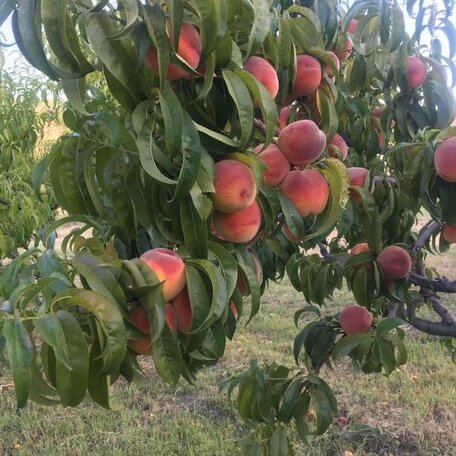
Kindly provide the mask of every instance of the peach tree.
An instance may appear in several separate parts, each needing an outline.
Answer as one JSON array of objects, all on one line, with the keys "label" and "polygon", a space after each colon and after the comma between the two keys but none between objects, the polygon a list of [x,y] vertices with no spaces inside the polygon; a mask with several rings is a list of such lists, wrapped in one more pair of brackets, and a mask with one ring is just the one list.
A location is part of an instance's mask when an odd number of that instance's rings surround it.
[{"label": "peach tree", "polygon": [[[158,374],[173,386],[182,378],[196,383],[198,371],[219,361],[243,314],[247,323],[261,310],[261,297],[269,283],[287,276],[305,303],[295,314],[294,366],[252,362],[249,369],[227,381],[226,387],[236,409],[252,430],[244,443],[249,454],[290,455],[290,428],[304,440],[326,431],[338,409],[335,397],[319,371],[346,356],[363,372],[389,374],[407,361],[404,324],[441,337],[455,359],[456,315],[440,300],[441,293],[456,293],[456,282],[424,266],[427,255],[446,251],[456,239],[456,128],[450,126],[456,112],[450,84],[455,85],[455,31],[451,16],[455,1],[447,0],[425,7],[422,1],[357,0],[350,6],[327,0],[201,0],[173,1],[9,0],[0,2],[0,23],[11,17],[16,42],[27,61],[52,80],[59,81],[69,103],[62,117],[70,132],[59,139],[35,170],[36,185],[48,172],[57,200],[69,216],[49,225],[48,232],[69,221],[81,223],[63,240],[61,253],[33,249],[11,262],[1,280],[0,348],[14,379],[18,408],[30,399],[44,405],[76,406],[86,397],[109,409],[109,388],[120,376],[132,382],[141,372],[137,356],[151,356]],[[345,285],[353,293],[353,303],[339,313],[330,311],[333,293]],[[420,311],[427,305],[440,319],[426,320]],[[300,316],[311,311],[316,319],[302,328]],[[404,10],[415,25],[412,36],[406,33]],[[417,217],[425,212],[430,220],[417,231]]]}]

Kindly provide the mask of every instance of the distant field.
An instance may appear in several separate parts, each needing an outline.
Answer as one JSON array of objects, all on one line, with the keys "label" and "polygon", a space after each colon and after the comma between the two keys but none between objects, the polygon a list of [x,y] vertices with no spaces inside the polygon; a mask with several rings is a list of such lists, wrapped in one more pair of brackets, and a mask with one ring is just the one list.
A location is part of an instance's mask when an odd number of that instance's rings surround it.
[{"label": "distant field", "polygon": [[[236,442],[244,433],[243,424],[236,419],[219,387],[222,380],[246,367],[250,358],[292,363],[291,347],[296,330],[292,321],[293,314],[304,302],[288,284],[281,286],[272,284],[265,296],[262,311],[247,328],[242,327],[228,347],[226,357],[218,365],[203,372],[195,388],[181,382],[175,391],[165,386],[154,373],[147,360],[144,364],[150,380],[142,385],[131,385],[121,382],[114,386],[111,413],[89,403],[74,409],[49,409],[32,404],[20,413],[16,413],[10,377],[0,377],[1,408],[0,417],[0,455],[49,456],[53,455],[176,456],[233,456],[241,453]],[[325,368],[322,373],[335,390],[339,401],[341,415],[348,417],[349,426],[341,426],[335,422],[328,434],[314,441],[312,447],[308,448],[296,442],[297,454],[319,456],[340,455],[343,450],[350,450],[357,456],[375,455],[418,456],[456,456],[456,368],[439,342],[410,330],[408,345],[411,362],[388,378],[377,375],[367,376],[354,371],[346,362],[333,372]],[[456,248],[445,258],[436,258],[432,261],[450,276],[456,265]],[[351,301],[347,292],[336,295],[335,306],[340,307]]]}]

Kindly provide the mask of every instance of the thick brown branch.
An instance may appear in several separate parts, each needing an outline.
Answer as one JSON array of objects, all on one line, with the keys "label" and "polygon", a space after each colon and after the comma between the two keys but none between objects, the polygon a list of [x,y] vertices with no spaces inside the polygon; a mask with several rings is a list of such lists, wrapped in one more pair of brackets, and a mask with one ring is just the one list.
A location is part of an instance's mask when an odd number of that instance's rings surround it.
[{"label": "thick brown branch", "polygon": [[413,272],[409,275],[408,280],[411,284],[422,287],[435,292],[452,293],[456,293],[456,281],[452,281],[445,277],[441,277],[433,279],[429,279],[423,275]]},{"label": "thick brown branch", "polygon": [[428,334],[439,336],[448,337],[456,337],[456,324],[450,324],[443,322],[435,322],[427,320],[417,317],[416,317],[408,321],[412,326],[419,330]]}]

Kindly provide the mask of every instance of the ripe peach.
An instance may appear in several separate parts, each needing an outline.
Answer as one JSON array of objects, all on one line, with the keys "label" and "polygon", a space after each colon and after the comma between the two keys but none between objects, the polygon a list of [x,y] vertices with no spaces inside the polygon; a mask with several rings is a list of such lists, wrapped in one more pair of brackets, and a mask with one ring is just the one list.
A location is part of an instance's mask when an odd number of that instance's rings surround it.
[{"label": "ripe peach", "polygon": [[131,311],[130,315],[130,319],[131,323],[145,334],[149,334],[149,318],[148,314],[146,310],[143,306],[138,305]]},{"label": "ripe peach", "polygon": [[[191,24],[183,22],[181,27],[179,37],[177,53],[191,68],[196,69],[199,65],[201,54],[201,42],[198,30]],[[170,80],[174,80],[191,77],[191,74],[172,63],[170,63],[167,70],[166,79]],[[156,48],[152,45],[148,51],[145,58],[145,62],[148,66],[155,74],[159,74],[158,56]],[[169,33],[169,23],[168,21],[167,26]]]},{"label": "ripe peach", "polygon": [[[138,304],[132,311],[130,315],[130,320],[134,326],[135,326],[139,329],[145,334],[149,335],[150,333],[149,315],[145,308]],[[165,302],[165,319],[167,324],[174,334],[177,330],[177,318],[173,308],[169,302]]]},{"label": "ripe peach", "polygon": [[297,56],[296,65],[296,76],[291,93],[296,97],[308,95],[319,87],[322,77],[322,72],[320,63],[316,58],[309,55],[301,54]]},{"label": "ripe peach", "polygon": [[[366,168],[360,167],[351,167],[347,169],[349,177],[350,182],[350,186],[354,186],[363,187],[369,172]],[[355,189],[350,189],[350,197],[353,202],[357,203],[361,202],[361,197]]]},{"label": "ripe peach", "polygon": [[[144,355],[148,356],[152,355],[152,343],[150,333],[149,317],[147,312],[140,304],[133,309],[130,315],[130,321],[147,336],[140,339],[131,339],[127,341],[128,347],[140,355]],[[168,326],[174,334],[177,332],[177,323],[176,316],[173,309],[169,303],[165,303],[165,319]]]},{"label": "ripe peach", "polygon": [[288,121],[292,108],[292,106],[286,106],[282,108],[281,109],[278,118],[278,129],[279,131],[286,127],[288,125]]},{"label": "ripe peach", "polygon": [[171,305],[174,310],[175,315],[177,320],[177,328],[185,334],[189,333],[191,329],[192,317],[192,310],[191,306],[190,299],[187,288],[186,287],[171,301]]},{"label": "ripe peach", "polygon": [[[336,75],[332,70],[330,66],[326,65],[325,70],[326,73],[331,81],[334,83],[336,78]],[[338,70],[340,70],[340,63],[339,59],[335,53],[331,51],[328,51],[328,53],[334,62],[337,69]]]},{"label": "ripe peach", "polygon": [[328,202],[329,194],[329,185],[325,177],[320,172],[315,169],[305,169],[301,171],[297,170],[290,171],[283,181],[282,188],[282,192],[295,206],[300,215],[304,217],[311,215],[317,215],[324,211]]},{"label": "ripe peach", "polygon": [[255,199],[257,192],[257,188],[254,173],[248,166],[240,161],[231,159],[218,161],[215,166],[215,192],[213,198],[214,208],[221,212],[230,213],[236,212],[245,208],[251,205]]},{"label": "ripe peach", "polygon": [[343,137],[336,133],[330,141],[328,145],[328,154],[330,157],[334,157],[338,155],[340,156],[342,160],[346,160],[348,153],[348,146]]},{"label": "ripe peach", "polygon": [[173,334],[176,334],[177,332],[178,323],[176,314],[172,305],[168,302],[166,302],[165,305],[165,319],[168,326],[171,330]]},{"label": "ripe peach", "polygon": [[454,136],[444,140],[439,146],[436,151],[434,157],[434,164],[437,174],[443,179],[449,182],[456,182],[456,136]]},{"label": "ripe peach", "polygon": [[339,315],[339,324],[346,334],[352,334],[363,333],[367,332],[370,328],[372,324],[373,318],[372,314],[364,307],[354,304],[343,308]]},{"label": "ripe peach", "polygon": [[349,24],[347,28],[347,31],[353,34],[356,32],[356,29],[359,21],[356,19],[352,19]]},{"label": "ripe peach", "polygon": [[245,243],[251,241],[255,236],[257,234],[262,222],[262,215],[260,207],[258,203],[255,200],[250,206],[237,212],[231,213],[230,214],[217,211],[214,212],[213,217],[213,223],[217,234],[215,234],[218,238],[218,233],[220,234],[220,238],[229,242],[238,243]]},{"label": "ripe peach", "polygon": [[244,69],[253,75],[268,91],[271,95],[272,98],[275,98],[278,92],[279,87],[279,83],[277,74],[273,66],[265,59],[261,57],[255,56],[251,56],[244,64]]},{"label": "ripe peach", "polygon": [[359,243],[357,244],[351,249],[349,254],[350,256],[354,256],[364,252],[369,252],[370,250],[368,244],[369,243],[364,242],[363,243]]},{"label": "ripe peach", "polygon": [[425,81],[427,74],[427,68],[424,62],[423,62],[418,58],[414,56],[409,56],[407,66],[407,77],[409,89],[414,89],[421,85]]},{"label": "ripe peach", "polygon": [[456,225],[453,225],[445,224],[442,229],[441,234],[444,240],[449,244],[456,243]]},{"label": "ripe peach", "polygon": [[412,261],[409,253],[401,247],[393,245],[387,247],[381,251],[377,258],[377,260],[383,271],[385,278],[395,280],[405,278],[411,270],[412,266]]},{"label": "ripe peach", "polygon": [[146,252],[141,255],[140,259],[146,263],[156,275],[160,282],[164,281],[163,291],[165,301],[168,301],[172,299],[182,290],[186,283],[185,266],[183,261],[177,253],[167,248],[155,248]]},{"label": "ripe peach", "polygon": [[339,60],[339,61],[343,61],[347,59],[350,55],[351,52],[353,48],[353,44],[351,38],[342,34],[338,39],[336,43],[336,45],[334,51]]},{"label": "ripe peach", "polygon": [[[245,297],[249,295],[249,289],[246,283],[243,275],[239,269],[238,276],[236,286],[241,296]],[[257,281],[258,279],[259,284],[261,284],[263,277],[262,267],[261,264],[256,256],[257,255],[252,254],[253,260],[255,266],[255,270]]]},{"label": "ripe peach", "polygon": [[132,339],[127,341],[128,347],[133,350],[137,354],[146,356],[150,356],[153,354],[152,349],[152,342],[150,336],[148,336],[141,339]]},{"label": "ripe peach", "polygon": [[266,184],[270,185],[272,187],[278,186],[283,180],[290,170],[290,164],[288,160],[276,144],[271,144],[262,151],[263,144],[261,144],[254,149],[254,153],[258,153],[258,157],[264,162],[267,167],[263,174],[263,178]]},{"label": "ripe peach", "polygon": [[288,159],[292,165],[300,166],[308,164],[318,159],[325,149],[326,143],[326,136],[312,120],[301,120],[291,123],[280,132],[278,140],[278,146],[283,153]]}]

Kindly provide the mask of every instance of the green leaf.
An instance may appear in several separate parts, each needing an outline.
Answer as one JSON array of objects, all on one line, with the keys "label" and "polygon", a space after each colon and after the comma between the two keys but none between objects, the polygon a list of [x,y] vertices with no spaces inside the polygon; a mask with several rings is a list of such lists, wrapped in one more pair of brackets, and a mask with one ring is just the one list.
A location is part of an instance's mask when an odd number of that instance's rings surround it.
[{"label": "green leaf", "polygon": [[183,370],[183,363],[182,354],[176,339],[169,328],[165,326],[163,331],[158,339],[153,342],[153,356],[155,367],[158,373],[162,378],[162,379],[174,387],[177,383]]},{"label": "green leaf", "polygon": [[88,14],[87,27],[88,38],[93,49],[96,54],[114,77],[119,81],[133,99],[138,102],[142,99],[141,86],[138,82],[138,75],[134,59],[129,50],[120,40],[113,40],[109,38],[115,33],[112,22],[108,15],[104,12]]},{"label": "green leaf", "polygon": [[12,18],[12,26],[16,42],[21,52],[28,61],[36,68],[48,76],[50,79],[57,80],[58,77],[53,67],[48,60],[42,45],[42,37],[41,30],[38,25],[35,16],[39,14],[40,2],[37,0],[17,0],[17,7],[14,11]]},{"label": "green leaf", "polygon": [[2,333],[5,339],[6,345],[6,356],[12,373],[14,384],[17,403],[17,408],[21,408],[25,406],[29,395],[29,391],[31,380],[31,364],[33,360],[32,342],[28,333],[21,320],[17,319],[4,321]]},{"label": "green leaf", "polygon": [[48,314],[34,321],[35,328],[46,343],[53,348],[56,359],[69,370],[73,370],[73,366],[68,347],[62,323],[58,314]]},{"label": "green leaf", "polygon": [[208,250],[208,234],[207,223],[201,219],[190,197],[182,199],[180,205],[180,218],[182,226],[182,230],[184,235],[184,242],[189,253],[192,257],[199,258],[207,258]]},{"label": "green leaf", "polygon": [[389,333],[394,329],[405,324],[404,320],[400,319],[402,318],[394,317],[396,318],[385,318],[380,321],[377,325],[376,328],[376,332],[377,336],[382,337],[386,336]]},{"label": "green leaf", "polygon": [[229,93],[236,105],[239,118],[241,131],[240,146],[243,150],[249,141],[253,132],[253,125],[254,113],[252,100],[247,86],[243,79],[233,71],[226,69],[222,69],[222,74],[228,89]]},{"label": "green leaf", "polygon": [[251,253],[244,247],[236,247],[235,254],[237,259],[238,265],[242,272],[249,288],[251,300],[251,310],[249,318],[246,324],[248,324],[251,320],[259,311],[261,302],[261,295],[260,284],[258,281],[256,274],[256,267]]},{"label": "green leaf", "polygon": [[117,373],[124,358],[126,347],[126,333],[122,314],[118,307],[114,302],[99,294],[90,290],[76,289],[70,289],[60,293],[55,297],[54,302],[66,305],[74,305],[82,307],[93,314],[96,318],[99,325],[105,336],[103,349],[104,357],[104,373],[113,375]]},{"label": "green leaf", "polygon": [[199,25],[203,51],[204,54],[207,55],[214,51],[218,44],[223,38],[225,34],[227,26],[227,9],[226,0],[191,0],[191,2],[195,7],[197,14],[199,15],[200,21]]},{"label": "green leaf", "polygon": [[277,427],[272,434],[269,441],[269,452],[270,456],[286,456],[290,455],[287,436],[287,431],[285,427]]},{"label": "green leaf", "polygon": [[321,435],[328,429],[332,422],[332,411],[331,404],[327,397],[325,393],[318,389],[311,389],[311,400],[314,406],[317,419],[316,434]]},{"label": "green leaf", "polygon": [[263,43],[270,29],[271,18],[270,13],[270,7],[269,3],[263,0],[253,0],[254,21],[251,27],[246,55],[249,56],[257,51]]},{"label": "green leaf", "polygon": [[139,11],[138,4],[136,0],[118,0],[123,7],[125,16],[125,25],[122,29],[108,38],[113,39],[120,38],[128,34],[133,29],[139,18]]},{"label": "green leaf", "polygon": [[240,76],[246,85],[250,93],[250,95],[255,105],[259,105],[262,113],[262,117],[264,120],[266,127],[265,145],[268,145],[272,141],[276,128],[278,116],[277,107],[268,90],[255,78],[249,73],[243,70],[236,68],[235,73]]},{"label": "green leaf", "polygon": [[168,86],[166,89],[160,90],[159,95],[160,105],[164,122],[164,133],[167,152],[170,156],[175,157],[180,155],[182,150],[183,120],[183,111],[181,106],[179,100],[174,93]]},{"label": "green leaf", "polygon": [[362,343],[362,339],[367,336],[356,334],[351,334],[342,337],[338,341],[334,347],[332,351],[332,357],[337,360],[349,354]]},{"label": "green leaf", "polygon": [[103,355],[100,344],[100,339],[96,336],[90,350],[89,370],[88,387],[88,391],[92,399],[98,404],[107,409],[110,409],[109,398],[109,376],[103,372]]},{"label": "green leaf", "polygon": [[89,353],[85,336],[77,320],[68,312],[64,310],[58,310],[55,315],[60,321],[68,350],[68,356],[71,361],[72,369],[69,369],[57,359],[56,362],[56,387],[60,397],[63,406],[76,406],[81,403],[86,394],[88,382],[89,368]]}]

